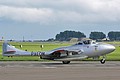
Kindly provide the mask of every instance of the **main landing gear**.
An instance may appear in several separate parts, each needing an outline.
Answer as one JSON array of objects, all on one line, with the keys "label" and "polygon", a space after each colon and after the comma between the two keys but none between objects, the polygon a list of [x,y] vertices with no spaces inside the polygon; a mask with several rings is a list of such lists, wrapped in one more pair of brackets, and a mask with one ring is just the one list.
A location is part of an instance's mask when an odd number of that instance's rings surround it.
[{"label": "main landing gear", "polygon": [[71,62],[69,61],[62,61],[64,65],[65,64],[69,64]]}]

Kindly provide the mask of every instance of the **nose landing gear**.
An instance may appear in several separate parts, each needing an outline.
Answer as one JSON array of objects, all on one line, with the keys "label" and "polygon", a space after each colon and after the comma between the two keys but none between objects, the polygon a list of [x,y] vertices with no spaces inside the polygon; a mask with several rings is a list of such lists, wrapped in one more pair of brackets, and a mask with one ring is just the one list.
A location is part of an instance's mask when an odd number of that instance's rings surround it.
[{"label": "nose landing gear", "polygon": [[103,64],[105,63],[105,59],[101,59],[100,61],[102,65]]},{"label": "nose landing gear", "polygon": [[103,59],[100,60],[101,64],[104,64],[106,59],[106,56],[103,56]]}]

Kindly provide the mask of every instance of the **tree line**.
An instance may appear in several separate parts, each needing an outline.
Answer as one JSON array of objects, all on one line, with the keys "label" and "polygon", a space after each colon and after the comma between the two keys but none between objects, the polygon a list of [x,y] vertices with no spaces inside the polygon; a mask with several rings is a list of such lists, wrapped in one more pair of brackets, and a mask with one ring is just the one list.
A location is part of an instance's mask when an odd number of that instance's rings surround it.
[{"label": "tree line", "polygon": [[[55,36],[55,40],[60,41],[68,41],[73,38],[86,38],[86,35],[83,33],[79,31],[70,31],[66,30],[68,31],[61,32]],[[96,40],[101,39],[108,38],[112,41],[116,40],[120,40],[120,32],[115,31],[111,31],[107,34],[109,35],[103,34],[105,33],[101,32],[93,31],[95,32],[91,32],[89,36],[90,39]]]},{"label": "tree line", "polygon": [[61,33],[56,35],[56,40],[61,41],[67,41],[71,39],[72,38],[77,38],[86,37],[86,35],[84,35],[84,33],[77,31],[79,32],[71,31],[66,31],[62,32],[59,32]]}]

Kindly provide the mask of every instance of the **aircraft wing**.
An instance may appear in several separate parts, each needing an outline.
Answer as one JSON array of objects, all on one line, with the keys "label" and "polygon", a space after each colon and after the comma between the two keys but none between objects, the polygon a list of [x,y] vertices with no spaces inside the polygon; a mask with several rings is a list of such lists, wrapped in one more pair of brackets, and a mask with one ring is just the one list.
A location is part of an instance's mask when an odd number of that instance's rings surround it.
[{"label": "aircraft wing", "polygon": [[62,61],[67,60],[78,60],[87,58],[89,56],[87,56],[81,53],[85,52],[81,49],[82,50],[76,50],[72,49],[74,50],[68,49],[61,48],[61,49],[54,50],[49,52],[51,54],[48,54],[54,58],[54,60],[64,60]]}]

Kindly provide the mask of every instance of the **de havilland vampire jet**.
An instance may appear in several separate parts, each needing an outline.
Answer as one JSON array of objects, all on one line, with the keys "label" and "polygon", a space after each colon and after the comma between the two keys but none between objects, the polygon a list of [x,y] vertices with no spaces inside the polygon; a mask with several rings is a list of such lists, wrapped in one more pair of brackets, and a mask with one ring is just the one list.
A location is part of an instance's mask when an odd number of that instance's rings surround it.
[{"label": "de havilland vampire jet", "polygon": [[11,45],[5,42],[3,44],[3,56],[9,56],[7,57],[12,56],[38,56],[42,59],[55,60],[62,61],[64,65],[65,64],[69,64],[71,60],[72,61],[75,60],[79,60],[87,58],[91,58],[96,59],[100,57],[100,56],[104,56],[103,57],[100,61],[103,65],[105,63],[105,59],[106,59],[105,55],[110,53],[114,51],[115,49],[116,48],[112,45],[103,43],[96,43],[95,41],[91,40],[83,40],[78,43],[71,46],[58,48],[50,51],[44,52],[31,52],[25,51],[18,49]]}]

